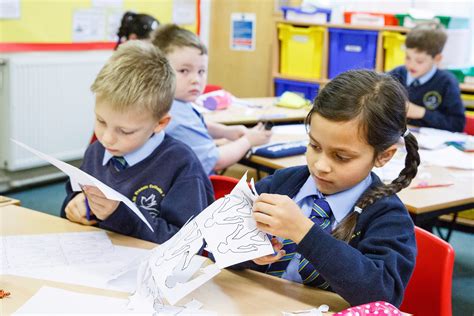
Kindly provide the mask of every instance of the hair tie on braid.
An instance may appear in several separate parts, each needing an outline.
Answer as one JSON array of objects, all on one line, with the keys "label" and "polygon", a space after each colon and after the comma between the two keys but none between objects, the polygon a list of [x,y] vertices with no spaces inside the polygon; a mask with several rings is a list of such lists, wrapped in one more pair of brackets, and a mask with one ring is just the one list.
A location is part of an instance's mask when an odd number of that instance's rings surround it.
[{"label": "hair tie on braid", "polygon": [[403,138],[407,137],[410,133],[410,129],[409,131],[408,127],[402,135]]},{"label": "hair tie on braid", "polygon": [[357,206],[354,207],[354,212],[361,214],[363,209]]}]

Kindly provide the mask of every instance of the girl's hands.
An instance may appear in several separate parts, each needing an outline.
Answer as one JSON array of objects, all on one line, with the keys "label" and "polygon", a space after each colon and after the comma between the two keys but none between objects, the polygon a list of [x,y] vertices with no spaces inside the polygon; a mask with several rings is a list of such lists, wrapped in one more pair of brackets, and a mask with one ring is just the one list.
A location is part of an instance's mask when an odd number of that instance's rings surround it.
[{"label": "girl's hands", "polygon": [[261,230],[269,234],[281,237],[282,238],[291,240],[298,244],[303,238],[314,224],[309,218],[305,217],[298,205],[290,198],[288,196],[275,194],[264,194],[266,193],[260,195],[255,202],[253,208],[253,216],[257,223],[257,227]]},{"label": "girl's hands", "polygon": [[92,220],[88,221],[86,217],[86,207],[85,196],[83,193],[79,193],[68,203],[65,209],[66,218],[72,222],[79,223],[85,225],[94,225],[98,222],[96,220]]},{"label": "girl's hands", "polygon": [[103,193],[96,187],[92,186],[83,186],[84,190],[87,196],[88,201],[90,208],[93,213],[98,219],[103,220],[107,219],[117,208],[120,202],[119,201],[111,200],[107,199]]},{"label": "girl's hands", "polygon": [[280,260],[286,253],[285,250],[282,250],[283,245],[277,238],[273,237],[271,241],[274,250],[276,254],[264,256],[253,260],[256,264],[261,265],[268,265]]}]

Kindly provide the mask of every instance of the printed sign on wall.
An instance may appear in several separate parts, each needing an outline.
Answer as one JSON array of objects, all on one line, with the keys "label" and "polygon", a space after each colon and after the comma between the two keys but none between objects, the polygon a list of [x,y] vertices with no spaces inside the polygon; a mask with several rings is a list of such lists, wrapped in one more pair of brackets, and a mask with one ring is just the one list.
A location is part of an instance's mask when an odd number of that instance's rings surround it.
[{"label": "printed sign on wall", "polygon": [[251,51],[255,50],[256,38],[256,13],[231,13],[231,34],[230,41],[231,39],[230,47],[232,50],[236,50]]}]

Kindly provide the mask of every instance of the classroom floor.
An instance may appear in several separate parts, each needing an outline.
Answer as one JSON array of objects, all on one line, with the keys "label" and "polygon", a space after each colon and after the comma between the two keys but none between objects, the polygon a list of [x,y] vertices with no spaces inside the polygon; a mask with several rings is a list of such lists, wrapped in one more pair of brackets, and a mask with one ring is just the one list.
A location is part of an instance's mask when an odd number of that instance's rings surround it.
[{"label": "classroom floor", "polygon": [[[472,246],[474,242],[474,234],[471,234],[455,231],[452,236],[450,242],[454,248],[456,253],[453,280],[453,316],[474,315],[474,296],[471,294],[474,293],[474,252]],[[65,182],[60,182],[43,186],[6,194],[4,194],[21,201],[22,206],[58,216],[65,194],[64,186]],[[235,176],[242,173],[243,168],[226,171],[226,175]],[[250,171],[249,176],[255,175]]]}]

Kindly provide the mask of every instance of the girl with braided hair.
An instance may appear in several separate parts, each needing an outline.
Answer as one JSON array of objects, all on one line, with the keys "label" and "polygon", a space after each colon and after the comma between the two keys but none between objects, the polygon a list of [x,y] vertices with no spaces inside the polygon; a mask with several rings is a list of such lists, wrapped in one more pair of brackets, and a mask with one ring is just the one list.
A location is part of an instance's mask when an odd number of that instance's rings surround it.
[{"label": "girl with braided hair", "polygon": [[[253,207],[258,228],[275,237],[272,241],[276,253],[237,266],[257,270],[290,280],[333,291],[340,295],[353,306],[375,301],[385,301],[397,306],[401,304],[405,288],[414,269],[416,254],[416,246],[413,223],[405,207],[395,193],[408,186],[416,174],[419,163],[418,146],[415,138],[408,130],[406,124],[406,91],[396,80],[387,75],[365,70],[344,72],[327,84],[314,101],[313,106],[306,120],[310,142],[306,152],[307,165],[278,170],[272,175],[259,182],[256,187],[260,195]],[[407,151],[405,167],[397,178],[389,184],[383,184],[371,170],[375,167],[382,167],[392,158],[402,138]]]}]

